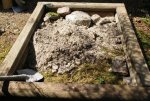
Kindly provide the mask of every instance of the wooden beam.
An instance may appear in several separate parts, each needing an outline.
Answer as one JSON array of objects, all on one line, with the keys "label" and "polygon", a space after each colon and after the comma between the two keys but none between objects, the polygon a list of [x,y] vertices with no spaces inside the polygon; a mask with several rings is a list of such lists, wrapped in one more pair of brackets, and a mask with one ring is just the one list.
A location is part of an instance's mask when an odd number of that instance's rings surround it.
[{"label": "wooden beam", "polygon": [[130,72],[130,76],[135,80],[136,80],[137,84],[139,85],[146,86],[150,86],[150,72],[144,57],[138,41],[135,33],[133,29],[132,25],[130,21],[126,10],[125,7],[117,7],[116,11],[118,16],[121,28],[123,33],[126,46],[126,54],[127,54],[129,59],[132,64],[133,65],[128,67]]},{"label": "wooden beam", "polygon": [[[135,86],[121,85],[111,85],[107,84],[103,85],[81,84],[65,84],[47,83],[46,83],[37,82],[33,83],[17,82],[11,81],[13,82],[8,82],[3,85],[3,87],[0,87],[1,88],[3,88],[3,92],[0,93],[0,96],[5,96],[3,95],[10,94],[11,96],[22,97],[36,97],[55,98],[65,98],[74,99],[78,98],[81,99],[98,99],[109,98],[114,99],[112,98],[123,100],[139,100],[148,99],[150,95],[150,89],[149,87],[145,88],[140,86],[139,87]],[[2,91],[1,89],[0,91]]]},{"label": "wooden beam", "polygon": [[86,3],[72,2],[58,2],[60,3],[56,2],[42,2],[43,4],[50,8],[56,8],[66,6],[70,7],[70,8],[78,10],[78,9],[82,10],[91,11],[103,11],[101,10],[106,11],[108,10],[109,11],[115,11],[117,7],[124,6],[124,4],[120,3],[88,3],[84,2]]},{"label": "wooden beam", "polygon": [[2,4],[4,9],[8,9],[12,7],[12,0],[2,0]]}]

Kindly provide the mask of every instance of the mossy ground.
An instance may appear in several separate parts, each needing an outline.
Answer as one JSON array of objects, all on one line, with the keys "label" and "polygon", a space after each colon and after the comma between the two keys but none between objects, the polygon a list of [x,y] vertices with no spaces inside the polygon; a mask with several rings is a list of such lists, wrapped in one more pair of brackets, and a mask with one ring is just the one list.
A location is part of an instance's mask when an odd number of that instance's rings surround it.
[{"label": "mossy ground", "polygon": [[143,52],[145,55],[146,60],[149,67],[150,69],[150,16],[146,16],[148,17],[142,17],[138,19],[141,19],[137,21],[139,22],[135,22],[135,24],[137,35],[141,44],[142,49],[143,47]]},{"label": "mossy ground", "polygon": [[146,56],[146,59],[149,67],[150,69],[150,35],[148,35],[148,33],[143,32],[145,31],[139,30],[137,32],[138,36],[140,39],[142,45],[141,46],[143,47],[145,56]]},{"label": "mossy ground", "polygon": [[11,48],[13,43],[11,43],[6,40],[1,39],[2,36],[0,36],[0,64],[1,64],[5,57],[8,53]]},{"label": "mossy ground", "polygon": [[44,75],[45,81],[45,82],[49,82],[62,83],[72,83],[89,84],[123,84],[122,77],[121,75],[112,73],[110,72],[108,72],[108,70],[111,66],[111,64],[109,64],[109,60],[99,60],[99,62],[94,64],[86,63],[81,65],[77,68],[68,73],[60,74],[56,74],[51,72],[51,70],[49,70],[45,72],[40,72]]},{"label": "mossy ground", "polygon": [[141,19],[144,23],[150,27],[150,16],[146,17],[142,17],[142,19]]}]

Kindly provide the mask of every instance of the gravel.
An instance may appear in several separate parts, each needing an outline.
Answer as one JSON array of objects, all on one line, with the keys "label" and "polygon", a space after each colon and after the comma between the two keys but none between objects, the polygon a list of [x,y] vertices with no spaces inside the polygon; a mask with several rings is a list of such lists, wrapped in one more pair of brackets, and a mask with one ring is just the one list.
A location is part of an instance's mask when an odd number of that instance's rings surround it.
[{"label": "gravel", "polygon": [[[29,42],[31,47],[30,49],[27,63],[28,67],[37,69],[40,71],[46,71],[47,68],[52,69],[52,72],[55,73],[62,74],[66,72],[69,72],[75,68],[78,68],[81,64],[86,63],[95,63],[100,60],[107,58],[110,58],[115,55],[118,55],[111,52],[117,50],[115,49],[122,50],[121,36],[118,30],[116,21],[114,20],[110,20],[115,17],[112,16],[110,17],[105,17],[101,19],[103,20],[98,22],[104,22],[103,19],[106,19],[106,22],[102,24],[95,24],[90,27],[76,25],[76,24],[66,20],[63,18],[57,19],[59,20],[48,22],[44,22],[47,23],[47,24],[36,31],[33,37],[33,41]],[[107,22],[107,21],[111,21],[112,22]]]}]

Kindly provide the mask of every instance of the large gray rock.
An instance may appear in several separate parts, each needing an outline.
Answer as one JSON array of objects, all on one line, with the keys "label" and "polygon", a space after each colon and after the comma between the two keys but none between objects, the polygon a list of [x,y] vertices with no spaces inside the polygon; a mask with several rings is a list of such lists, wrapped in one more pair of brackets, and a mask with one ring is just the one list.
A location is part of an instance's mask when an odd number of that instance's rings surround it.
[{"label": "large gray rock", "polygon": [[91,23],[91,18],[86,12],[80,11],[75,11],[70,14],[66,16],[66,20],[71,22],[77,25],[82,25],[80,26],[84,25],[82,26],[88,26],[89,27]]}]

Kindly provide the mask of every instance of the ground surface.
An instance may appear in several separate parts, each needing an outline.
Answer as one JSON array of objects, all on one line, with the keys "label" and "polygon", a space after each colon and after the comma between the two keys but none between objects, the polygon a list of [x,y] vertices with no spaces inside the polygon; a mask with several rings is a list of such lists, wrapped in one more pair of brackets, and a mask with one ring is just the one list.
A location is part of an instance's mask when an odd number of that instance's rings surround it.
[{"label": "ground surface", "polygon": [[30,15],[29,13],[22,13],[16,14],[12,12],[0,12],[0,63],[2,62],[8,52],[18,36],[21,31],[26,23],[26,22]]},{"label": "ground surface", "polygon": [[[27,12],[18,13],[16,14],[11,10],[4,10],[0,9],[0,63],[1,63],[7,54],[11,47],[15,41],[20,32],[25,24],[27,20],[31,14],[36,4],[36,1],[38,1],[38,0],[34,0],[34,2],[32,1],[30,1]],[[144,13],[144,15],[143,15],[141,15],[140,13],[136,14],[133,15],[134,10],[132,12],[132,10],[128,12],[131,15],[133,23],[134,23],[135,28],[137,32],[137,35],[140,40],[139,40],[144,51],[146,59],[149,65],[150,65],[150,19],[148,12],[141,10],[142,12],[142,14]],[[126,5],[127,8],[134,8],[133,5]],[[95,1],[93,0],[89,0],[90,1]],[[85,0],[85,1],[89,1],[87,0]],[[146,17],[145,14],[145,12],[146,13]],[[76,0],[71,0],[74,1]],[[149,6],[144,6],[147,7]],[[42,0],[39,0],[40,1]]]}]

